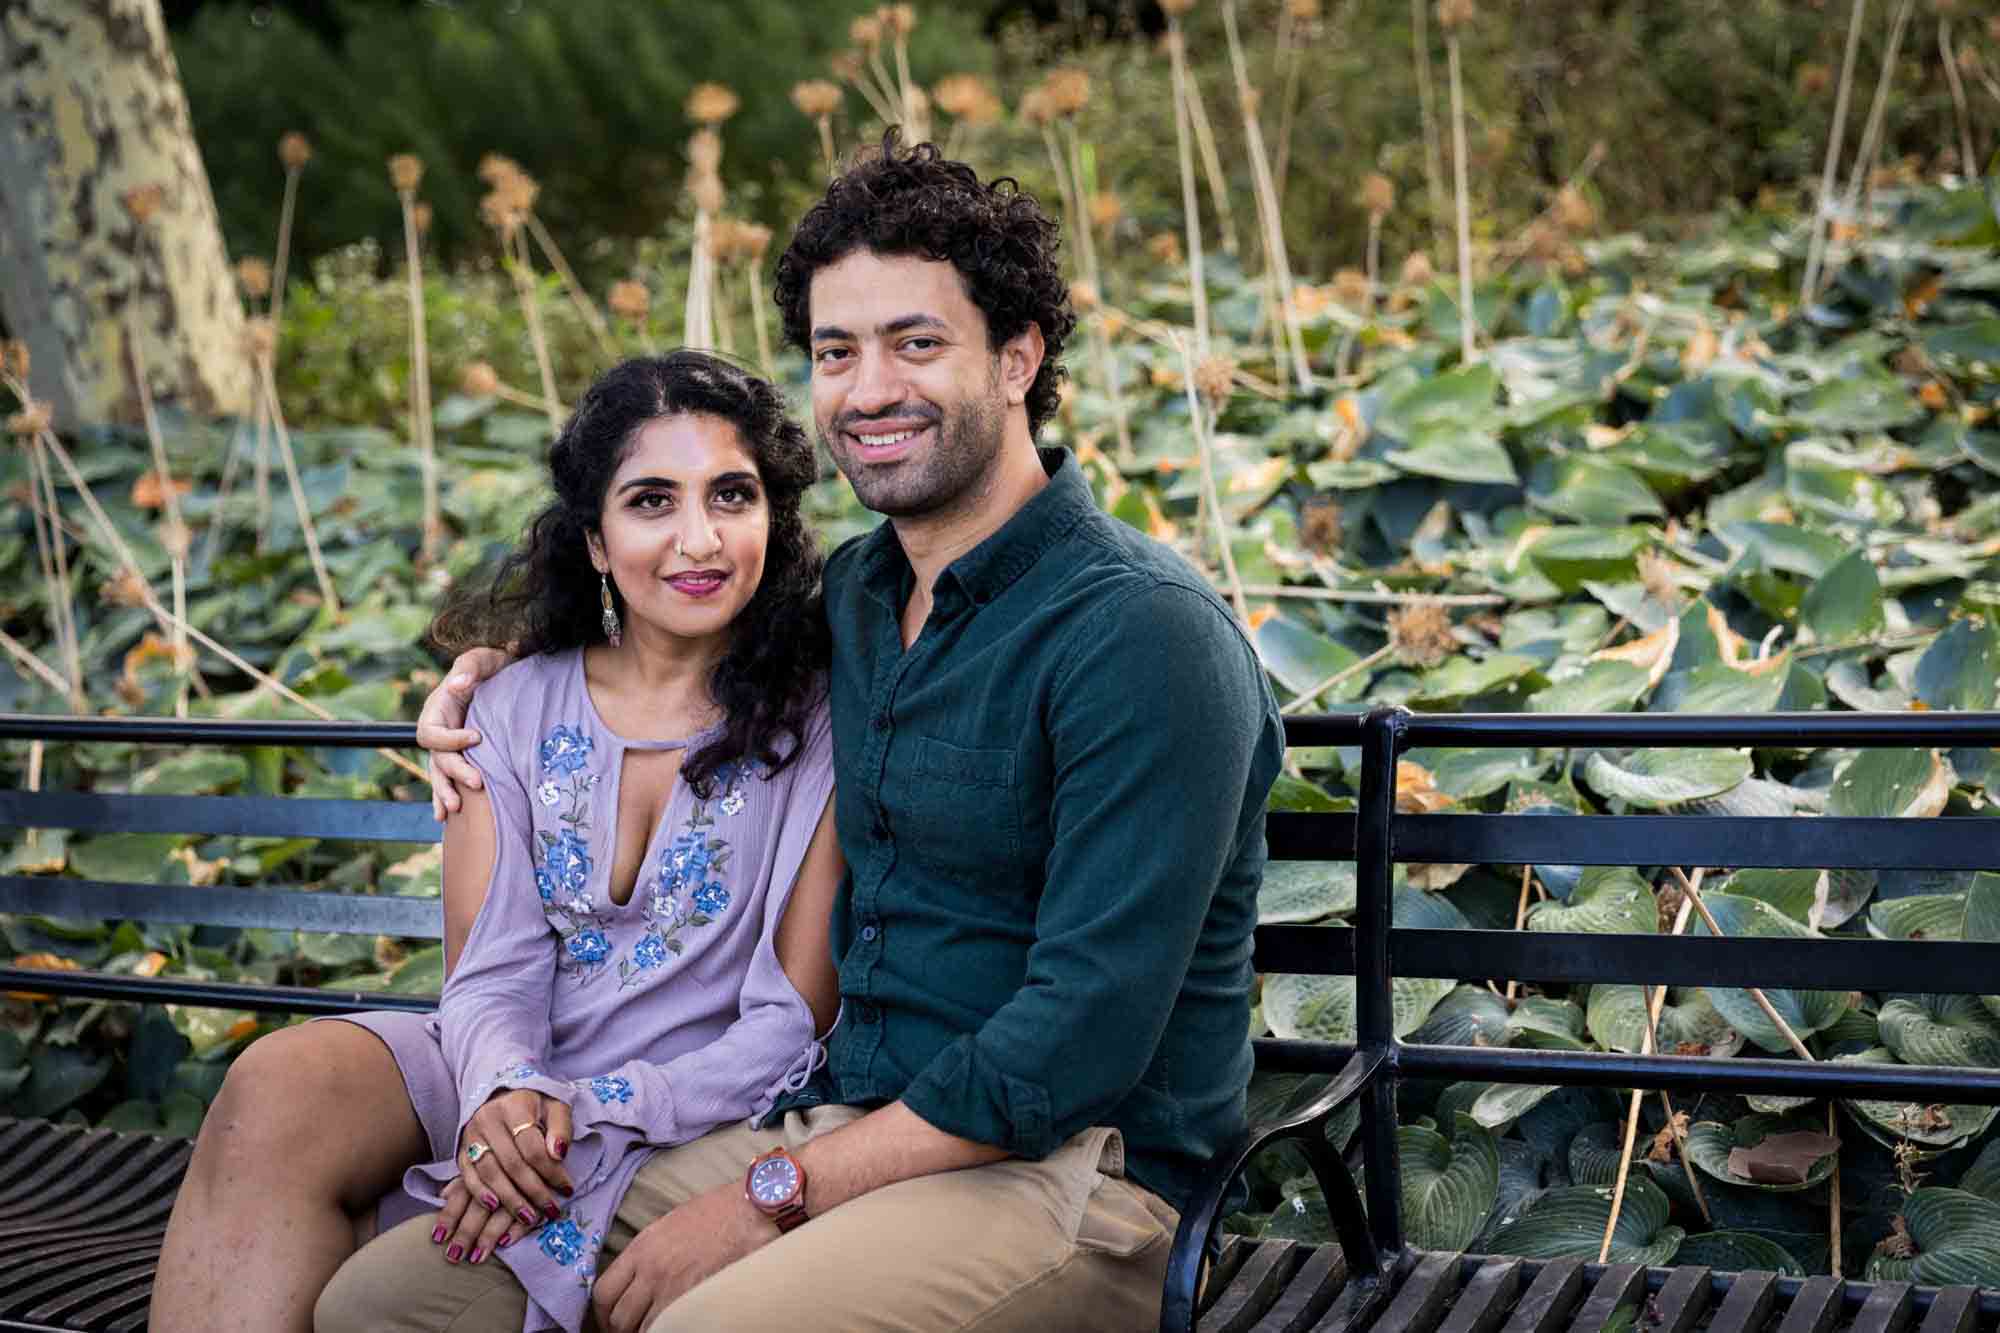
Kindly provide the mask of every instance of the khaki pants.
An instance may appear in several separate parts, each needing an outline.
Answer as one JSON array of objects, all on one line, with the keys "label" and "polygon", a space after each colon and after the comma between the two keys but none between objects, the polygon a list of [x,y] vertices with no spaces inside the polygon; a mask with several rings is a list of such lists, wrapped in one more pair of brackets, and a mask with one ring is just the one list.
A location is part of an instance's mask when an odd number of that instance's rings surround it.
[{"label": "khaki pants", "polygon": [[[1162,1287],[1177,1215],[1161,1198],[1123,1179],[1123,1144],[1114,1129],[1083,1131],[1042,1162],[1014,1160],[907,1180],[866,1194],[802,1226],[698,1285],[652,1323],[646,1333],[784,1331],[951,1333],[955,1330],[1111,1333],[1157,1328]],[[519,1333],[527,1296],[503,1263],[449,1265],[430,1240],[434,1214],[406,1221],[361,1249],[328,1284],[316,1308],[315,1333]],[[611,1225],[599,1271],[648,1223],[695,1195],[741,1178],[751,1157],[781,1143],[794,1147],[859,1117],[855,1108],[826,1107],[792,1115],[760,1132],[733,1126],[655,1155],[638,1173]]]}]

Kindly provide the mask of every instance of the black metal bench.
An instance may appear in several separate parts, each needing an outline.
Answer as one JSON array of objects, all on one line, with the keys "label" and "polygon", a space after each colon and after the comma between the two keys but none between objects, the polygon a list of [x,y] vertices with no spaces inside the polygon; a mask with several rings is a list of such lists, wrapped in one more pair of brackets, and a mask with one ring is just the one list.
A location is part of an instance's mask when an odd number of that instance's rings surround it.
[{"label": "black metal bench", "polygon": [[[186,1139],[0,1118],[0,1330],[127,1330],[143,1328],[162,1237],[192,1146]],[[0,912],[435,939],[442,936],[441,907],[431,899],[240,887],[115,883],[63,878],[0,875]],[[314,838],[356,842],[436,843],[441,836],[427,803],[243,796],[165,796],[0,790],[0,828]],[[30,969],[0,966],[0,991],[296,1014],[336,1014],[371,1009],[428,1010],[436,997]],[[186,745],[361,747],[414,745],[414,728],[407,724],[142,720],[0,715],[0,739]]]},{"label": "black metal bench", "polygon": [[[1637,1333],[1687,1333],[1705,1318],[1712,1333],[1906,1333],[1965,1333],[2000,1314],[2000,1293],[1678,1268],[1418,1253],[1402,1237],[1394,1113],[1398,1079],[1475,1077],[1507,1083],[1925,1097],[1948,1088],[1954,1102],[2000,1104],[2000,1072],[1407,1044],[1393,1036],[1391,976],[1850,988],[1975,994],[1990,990],[1993,949],[1977,945],[1874,941],[1712,939],[1392,928],[1390,881],[1396,862],[1975,868],[2000,866],[2000,839],[1973,820],[1396,814],[1395,761],[1409,746],[1938,746],[2000,744],[2000,714],[1531,717],[1380,712],[1290,721],[1291,745],[1361,747],[1359,809],[1349,814],[1273,814],[1269,827],[1274,859],[1356,861],[1359,895],[1353,930],[1267,925],[1256,932],[1259,971],[1357,977],[1357,1042],[1258,1041],[1258,1069],[1328,1076],[1313,1101],[1277,1124],[1260,1125],[1222,1156],[1177,1236],[1160,1327],[1218,1333],[1377,1329],[1382,1333],[1599,1333],[1638,1321]],[[141,1328],[164,1224],[189,1151],[185,1140],[0,1119],[0,1330]],[[424,804],[265,797],[180,797],[0,792],[0,826],[434,842],[439,833]],[[435,902],[332,894],[0,877],[0,911],[435,938],[442,932]],[[430,1007],[431,997],[0,968],[0,988],[112,1000],[300,1013]],[[147,721],[0,716],[0,739],[240,745],[410,746],[409,725]],[[1218,1237],[1225,1198],[1253,1155],[1278,1142],[1296,1143],[1326,1194],[1338,1245]],[[1330,1118],[1358,1102],[1367,1203],[1324,1133]]]},{"label": "black metal bench", "polygon": [[[1277,1123],[1257,1126],[1219,1159],[1177,1233],[1160,1327],[1164,1333],[1421,1333],[1686,1332],[1705,1319],[1710,1333],[1900,1333],[1921,1319],[1919,1333],[1967,1333],[2000,1317],[2000,1291],[1743,1273],[1414,1251],[1403,1236],[1395,1106],[1399,1080],[1476,1078],[1497,1083],[1877,1097],[1987,1105],[2000,1103],[2000,1071],[1404,1043],[1392,1031],[1392,976],[1982,994],[1996,990],[2000,948],[1978,943],[1577,934],[1393,928],[1391,879],[1398,862],[1983,870],[2000,867],[2000,829],[1983,820],[1676,815],[1577,816],[1398,814],[1396,760],[1411,747],[1939,747],[2000,745],[2000,714],[1534,715],[1421,715],[1381,708],[1364,716],[1299,718],[1288,726],[1288,744],[1361,747],[1359,794],[1354,814],[1272,814],[1268,827],[1274,860],[1355,860],[1359,900],[1351,931],[1312,926],[1260,926],[1255,944],[1258,971],[1356,977],[1356,1042],[1352,1044],[1259,1040],[1257,1068],[1332,1076],[1313,1102]],[[1297,1145],[1326,1197],[1338,1245],[1230,1239],[1216,1245],[1225,1197],[1255,1155],[1281,1142]],[[1332,1117],[1358,1102],[1365,1196],[1325,1133]]]}]

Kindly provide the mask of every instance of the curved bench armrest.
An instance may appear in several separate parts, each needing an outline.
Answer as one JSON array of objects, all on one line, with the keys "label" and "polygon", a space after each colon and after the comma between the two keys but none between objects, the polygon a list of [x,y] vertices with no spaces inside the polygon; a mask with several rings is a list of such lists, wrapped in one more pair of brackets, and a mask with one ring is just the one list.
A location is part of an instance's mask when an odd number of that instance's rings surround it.
[{"label": "curved bench armrest", "polygon": [[1329,1206],[1330,1215],[1352,1274],[1377,1274],[1383,1266],[1353,1178],[1325,1135],[1325,1124],[1332,1115],[1360,1095],[1384,1059],[1383,1051],[1357,1051],[1315,1100],[1289,1117],[1249,1129],[1215,1158],[1187,1210],[1182,1213],[1170,1257],[1160,1323],[1161,1333],[1193,1333],[1204,1263],[1221,1221],[1221,1207],[1234,1181],[1258,1152],[1280,1141],[1298,1142]]}]

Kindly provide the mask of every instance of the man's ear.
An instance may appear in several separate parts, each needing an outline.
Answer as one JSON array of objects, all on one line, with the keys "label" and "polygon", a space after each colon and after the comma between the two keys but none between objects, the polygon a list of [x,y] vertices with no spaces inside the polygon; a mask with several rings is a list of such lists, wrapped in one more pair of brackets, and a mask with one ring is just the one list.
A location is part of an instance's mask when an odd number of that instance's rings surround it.
[{"label": "man's ear", "polygon": [[608,557],[605,552],[601,533],[596,531],[586,532],[586,544],[592,566],[600,574],[608,573],[609,564]]},{"label": "man's ear", "polygon": [[1021,332],[1002,345],[998,353],[1000,378],[1009,406],[1023,404],[1035,381],[1044,360],[1045,346],[1040,326],[1031,320]]}]

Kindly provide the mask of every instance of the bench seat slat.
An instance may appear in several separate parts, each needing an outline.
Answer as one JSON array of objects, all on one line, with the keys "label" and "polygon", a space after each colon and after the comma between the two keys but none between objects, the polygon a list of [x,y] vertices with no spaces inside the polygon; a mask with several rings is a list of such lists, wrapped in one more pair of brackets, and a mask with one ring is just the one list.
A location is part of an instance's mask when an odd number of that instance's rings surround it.
[{"label": "bench seat slat", "polygon": [[1882,1281],[1876,1283],[1865,1299],[1853,1323],[1852,1333],[1901,1333],[1912,1321],[1915,1307],[1913,1283],[1903,1281]]},{"label": "bench seat slat", "polygon": [[1563,1324],[1580,1299],[1584,1282],[1583,1261],[1575,1257],[1553,1261],[1543,1266],[1513,1311],[1505,1327],[1505,1333],[1549,1333]]},{"label": "bench seat slat", "polygon": [[1307,1248],[1287,1239],[1263,1241],[1237,1271],[1225,1290],[1221,1291],[1198,1324],[1199,1333],[1245,1333],[1280,1293],[1305,1256]]},{"label": "bench seat slat", "polygon": [[1978,1314],[1978,1289],[1971,1286],[1947,1286],[1938,1290],[1920,1328],[1920,1333],[1974,1333]]},{"label": "bench seat slat", "polygon": [[1515,1258],[1496,1257],[1486,1260],[1470,1277],[1447,1313],[1438,1333],[1492,1333],[1499,1328],[1520,1288],[1523,1261]]},{"label": "bench seat slat", "polygon": [[1831,1333],[1842,1311],[1845,1283],[1837,1276],[1822,1275],[1809,1278],[1795,1295],[1779,1326],[1778,1333]]},{"label": "bench seat slat", "polygon": [[1647,1311],[1647,1317],[1640,1323],[1644,1333],[1687,1333],[1707,1310],[1711,1297],[1710,1270],[1704,1266],[1675,1267],[1669,1275]]},{"label": "bench seat slat", "polygon": [[1345,1257],[1338,1244],[1316,1246],[1272,1306],[1250,1333],[1303,1333],[1325,1314],[1344,1286],[1347,1276]]},{"label": "bench seat slat", "polygon": [[442,938],[442,907],[440,898],[283,891],[263,888],[110,882],[48,877],[0,876],[0,912],[61,917],[89,917],[249,928],[395,936],[430,939]]},{"label": "bench seat slat", "polygon": [[1768,1319],[1774,1307],[1778,1293],[1776,1273],[1752,1270],[1739,1273],[1731,1284],[1728,1293],[1709,1326],[1709,1333],[1757,1333]]},{"label": "bench seat slat", "polygon": [[1432,1333],[1460,1287],[1460,1255],[1434,1252],[1425,1254],[1373,1326],[1374,1333]]},{"label": "bench seat slat", "polygon": [[1612,1323],[1621,1307],[1633,1309],[1634,1317],[1626,1321],[1628,1327],[1636,1326],[1638,1309],[1645,1295],[1646,1272],[1643,1264],[1629,1263],[1608,1264],[1570,1325],[1570,1333],[1600,1333]]},{"label": "bench seat slat", "polygon": [[160,796],[53,791],[31,792],[0,790],[0,827],[62,829],[85,833],[156,833],[273,837],[315,837],[342,840],[438,843],[443,833],[427,802],[358,800],[339,798],[289,797]]}]

